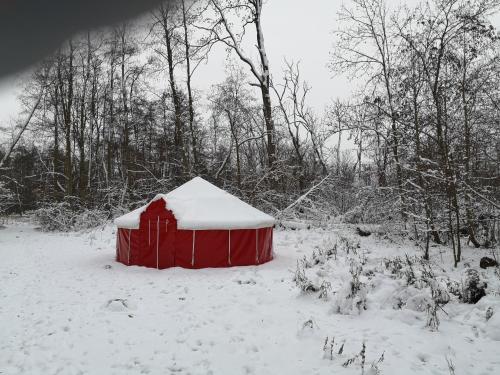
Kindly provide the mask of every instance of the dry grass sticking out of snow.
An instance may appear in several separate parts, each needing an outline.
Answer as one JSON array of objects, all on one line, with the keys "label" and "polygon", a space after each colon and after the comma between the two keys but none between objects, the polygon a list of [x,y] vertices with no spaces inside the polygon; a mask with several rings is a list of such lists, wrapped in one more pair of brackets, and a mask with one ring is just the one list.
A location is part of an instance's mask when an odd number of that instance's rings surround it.
[{"label": "dry grass sticking out of snow", "polygon": [[[28,224],[10,223],[0,234],[0,333],[0,374],[229,374],[450,374],[453,368],[456,374],[497,374],[500,367],[498,348],[500,344],[500,277],[496,269],[479,270],[477,266],[481,256],[488,255],[486,250],[465,249],[465,261],[456,269],[452,269],[449,251],[439,247],[432,248],[431,262],[421,262],[419,248],[407,242],[397,243],[375,237],[357,237],[353,228],[342,227],[317,230],[277,230],[275,234],[276,260],[262,266],[196,270],[175,269],[159,270],[125,266],[114,262],[115,231],[111,226],[97,230],[77,233],[42,233]],[[463,304],[463,292],[470,269],[475,269],[480,283],[487,283],[487,295],[476,304]]]}]

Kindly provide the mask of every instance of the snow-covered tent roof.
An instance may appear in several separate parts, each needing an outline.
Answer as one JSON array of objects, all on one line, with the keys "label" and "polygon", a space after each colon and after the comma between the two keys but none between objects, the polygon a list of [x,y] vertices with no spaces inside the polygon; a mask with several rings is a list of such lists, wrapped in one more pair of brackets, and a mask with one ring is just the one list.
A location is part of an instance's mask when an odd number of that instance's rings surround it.
[{"label": "snow-covered tent roof", "polygon": [[[230,229],[250,229],[270,227],[274,225],[274,218],[251,206],[225,191],[217,187],[200,177],[196,177],[167,194],[158,194],[152,201],[163,199],[166,203],[166,208],[172,212],[176,218],[178,229],[191,230]],[[138,229],[140,224],[140,216],[152,202],[146,205],[115,219],[115,223],[119,228]]]}]

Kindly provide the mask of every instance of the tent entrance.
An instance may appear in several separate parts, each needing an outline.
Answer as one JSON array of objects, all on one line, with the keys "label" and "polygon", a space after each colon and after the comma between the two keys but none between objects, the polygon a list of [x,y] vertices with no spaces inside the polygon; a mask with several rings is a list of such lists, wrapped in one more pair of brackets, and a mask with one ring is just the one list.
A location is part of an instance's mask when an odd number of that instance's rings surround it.
[{"label": "tent entrance", "polygon": [[159,216],[157,216],[156,220],[152,217],[148,224],[148,242],[153,261],[153,268],[162,269],[172,267],[175,265],[175,250],[174,246],[175,240],[175,226],[173,222],[167,218]]}]

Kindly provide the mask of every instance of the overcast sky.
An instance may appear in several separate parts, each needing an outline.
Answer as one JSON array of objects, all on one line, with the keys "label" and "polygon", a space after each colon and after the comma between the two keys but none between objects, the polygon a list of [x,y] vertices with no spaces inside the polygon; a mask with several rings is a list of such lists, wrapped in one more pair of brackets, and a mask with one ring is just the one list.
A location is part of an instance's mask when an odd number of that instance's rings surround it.
[{"label": "overcast sky", "polygon": [[[332,75],[327,68],[328,59],[332,43],[332,37],[331,33],[335,26],[336,12],[339,6],[339,2],[330,0],[313,0],[309,3],[302,0],[268,0],[264,9],[263,16],[266,47],[274,75],[279,75],[285,57],[290,60],[301,61],[302,75],[309,81],[313,88],[311,95],[311,103],[320,108],[334,96],[347,90],[347,84],[340,79],[329,79]],[[19,106],[16,99],[22,85],[22,79],[11,78],[0,80],[0,126],[11,118],[16,116],[19,110]],[[206,90],[211,85],[222,81],[224,76],[225,53],[221,47],[217,52],[210,56],[208,64],[200,67],[194,79],[198,89]]]},{"label": "overcast sky", "polygon": [[[336,14],[342,2],[334,0],[268,0],[264,7],[263,18],[266,48],[274,77],[279,78],[285,58],[301,62],[301,73],[303,78],[307,80],[312,87],[309,100],[310,104],[319,110],[333,99],[337,97],[345,97],[354,89],[354,85],[345,77],[334,77],[327,67],[333,41],[332,31],[336,28]],[[19,76],[0,80],[0,128],[8,124],[19,113],[19,106],[16,98],[22,86],[22,81]],[[205,91],[213,84],[222,81],[224,77],[225,53],[221,48],[211,56],[207,65],[201,66],[194,78],[197,88]],[[500,16],[496,15],[493,21],[494,25],[500,29]],[[388,3],[398,4],[399,0],[388,0]],[[416,2],[411,0],[403,3]]]}]

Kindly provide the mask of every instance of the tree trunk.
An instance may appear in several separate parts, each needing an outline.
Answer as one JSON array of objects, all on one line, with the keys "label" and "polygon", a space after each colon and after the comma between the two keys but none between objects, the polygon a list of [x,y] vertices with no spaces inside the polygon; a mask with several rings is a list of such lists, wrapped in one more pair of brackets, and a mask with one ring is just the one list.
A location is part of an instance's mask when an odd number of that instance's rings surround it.
[{"label": "tree trunk", "polygon": [[74,68],[73,64],[74,54],[74,50],[72,42],[70,40],[69,44],[68,67],[64,78],[62,75],[62,71],[61,60],[59,60],[58,69],[58,80],[61,97],[61,101],[63,108],[63,114],[65,137],[64,173],[66,180],[66,185],[65,192],[66,196],[73,196],[73,177],[72,154],[72,145],[71,141],[72,135],[72,128],[73,94]]},{"label": "tree trunk", "polygon": [[269,63],[265,49],[263,32],[261,25],[262,0],[255,0],[255,22],[257,37],[257,44],[260,60],[262,70],[262,74],[260,84],[263,106],[263,111],[267,135],[267,147],[268,165],[271,170],[274,169],[277,160],[276,157],[275,130],[272,112],[272,106],[270,94],[270,74]]},{"label": "tree trunk", "polygon": [[163,5],[161,9],[162,24],[164,35],[163,34],[167,53],[168,74],[169,80],[169,84],[171,92],[175,118],[174,122],[175,126],[174,135],[174,146],[175,150],[174,163],[174,173],[177,178],[189,171],[188,162],[184,151],[184,140],[181,102],[175,79],[172,42],[172,33],[169,27],[169,4],[166,5],[166,9]]},{"label": "tree trunk", "polygon": [[191,141],[191,146],[193,158],[193,166],[195,171],[197,170],[198,166],[197,136],[194,127],[194,114],[193,99],[191,83],[191,78],[192,74],[191,67],[191,63],[190,48],[188,31],[187,12],[185,6],[185,0],[182,0],[183,23],[184,35],[185,58],[186,60],[186,81],[188,96],[189,127],[190,131]]}]

